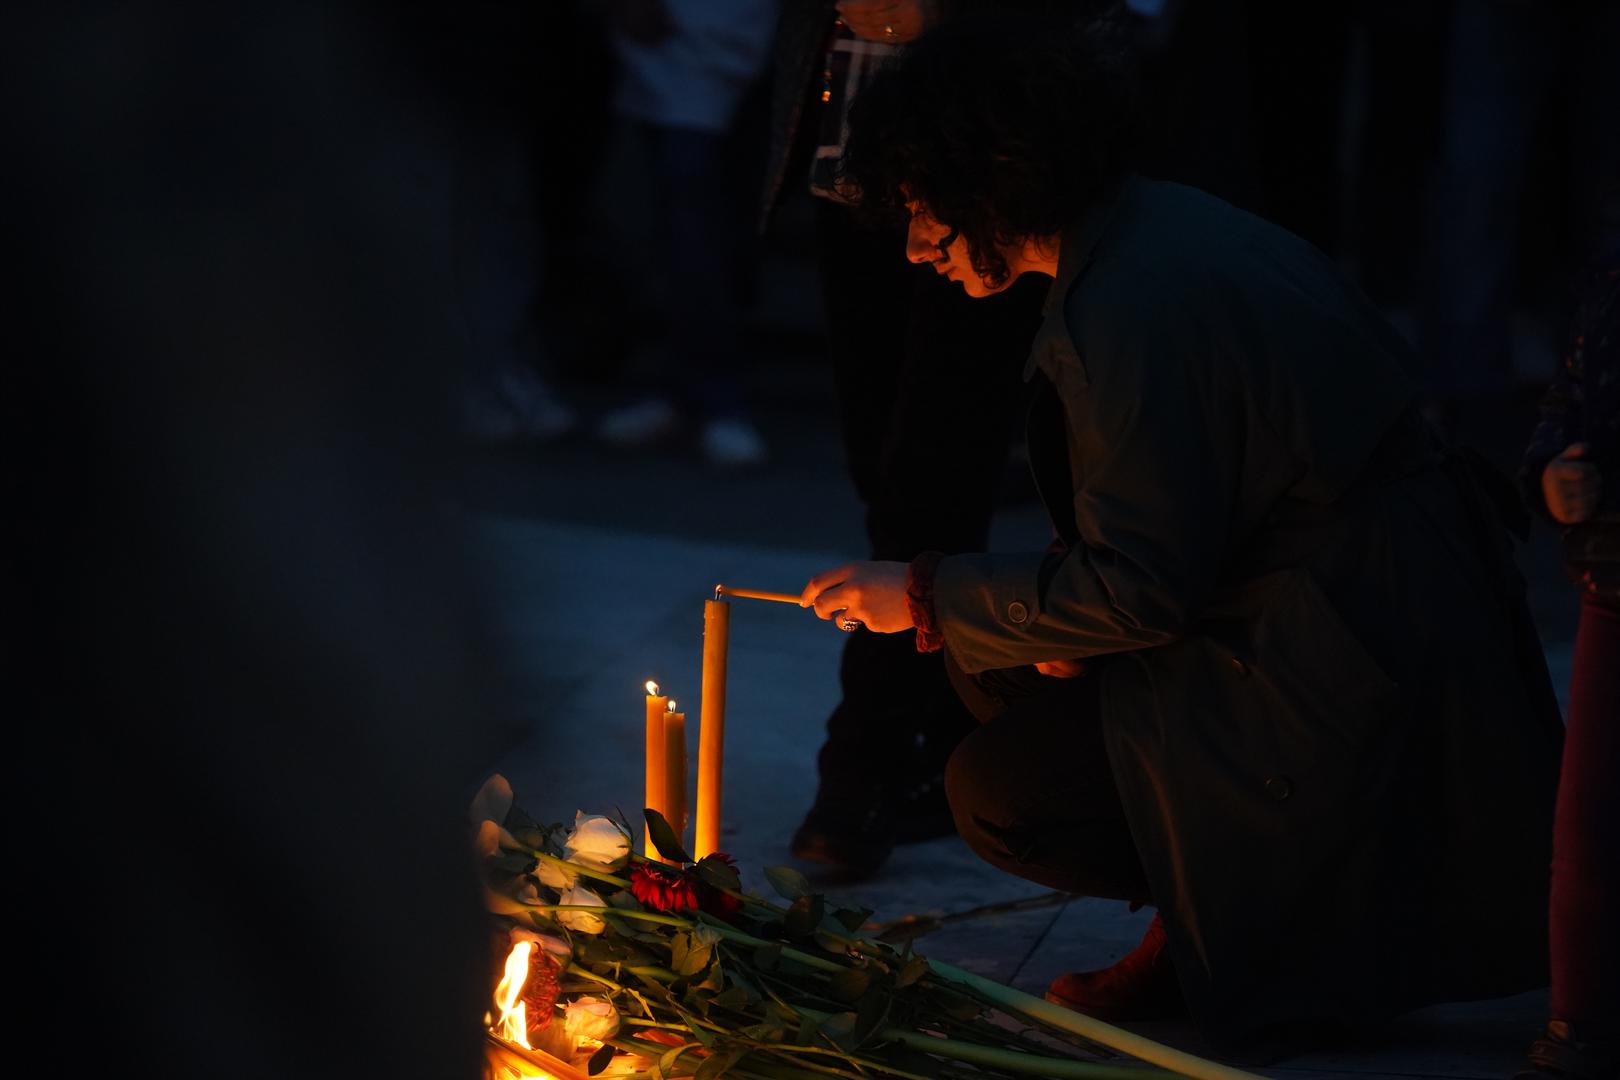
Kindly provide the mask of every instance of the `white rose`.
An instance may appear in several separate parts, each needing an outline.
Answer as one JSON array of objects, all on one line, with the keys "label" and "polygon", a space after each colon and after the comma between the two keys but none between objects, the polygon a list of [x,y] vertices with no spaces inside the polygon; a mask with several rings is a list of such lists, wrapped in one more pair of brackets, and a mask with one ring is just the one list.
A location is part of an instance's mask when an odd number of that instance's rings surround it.
[{"label": "white rose", "polygon": [[631,838],[617,823],[602,815],[587,815],[577,810],[574,827],[565,840],[564,851],[565,858],[591,868],[607,871],[617,870],[626,864],[630,855]]},{"label": "white rose", "polygon": [[538,861],[538,865],[534,873],[542,884],[561,891],[571,889],[575,885],[578,876],[575,871],[568,867],[556,864],[543,859]]},{"label": "white rose", "polygon": [[564,1022],[565,1034],[576,1047],[594,1046],[618,1033],[621,1018],[615,1008],[605,1000],[597,997],[585,996],[567,1004]]},{"label": "white rose", "polygon": [[[572,910],[561,910],[556,913],[557,921],[567,928],[586,934],[601,934],[607,927],[600,913],[595,912]],[[605,906],[603,899],[586,887],[579,886],[564,891],[559,898],[559,905],[575,905],[591,907],[600,907]]]},{"label": "white rose", "polygon": [[510,932],[510,940],[513,945],[520,941],[532,942],[536,949],[559,959],[566,960],[573,954],[570,945],[562,939],[553,935],[543,934],[513,926]]}]

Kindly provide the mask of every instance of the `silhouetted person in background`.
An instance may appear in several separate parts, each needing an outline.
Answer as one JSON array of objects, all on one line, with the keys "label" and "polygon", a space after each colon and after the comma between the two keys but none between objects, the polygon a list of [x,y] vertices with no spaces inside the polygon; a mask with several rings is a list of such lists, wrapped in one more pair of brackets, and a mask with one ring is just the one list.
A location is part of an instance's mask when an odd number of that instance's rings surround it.
[{"label": "silhouetted person in background", "polygon": [[[836,158],[845,109],[877,66],[934,22],[979,9],[1000,11],[1013,20],[1044,5],[1037,3],[922,3],[912,0],[789,3],[777,31],[770,164],[761,210],[767,222],[789,186],[808,185],[815,192],[814,229],[827,335],[847,467],[863,506],[869,550],[874,558],[908,559],[924,550],[968,551],[984,548],[1019,400],[1016,359],[1038,319],[1040,291],[1027,285],[984,305],[970,305],[959,290],[901,259],[903,231],[859,220],[836,194],[821,166]],[[791,841],[792,854],[857,876],[877,869],[897,843],[935,838],[952,830],[943,792],[943,763],[973,722],[950,689],[939,660],[883,635],[852,634],[840,664],[841,700],[827,721],[827,738],[818,755],[818,793]],[[958,481],[948,494],[938,483],[943,473]]]},{"label": "silhouetted person in background", "polygon": [[744,385],[743,299],[752,261],[747,217],[738,210],[742,192],[728,154],[728,140],[749,90],[764,71],[779,0],[615,0],[609,7],[619,74],[612,105],[643,151],[646,171],[636,178],[650,215],[649,280],[655,291],[656,327],[639,342],[640,357],[619,391],[623,402],[598,419],[594,435],[603,442],[623,449],[656,446],[693,427],[701,453],[710,464],[729,467],[762,465],[769,449],[749,410]]},{"label": "silhouetted person in background", "polygon": [[1606,242],[1578,280],[1576,309],[1565,335],[1559,373],[1542,400],[1542,415],[1522,464],[1521,479],[1527,504],[1560,528],[1566,572],[1579,591],[1581,611],[1574,644],[1565,742],[1554,825],[1550,920],[1551,984],[1548,1028],[1530,1048],[1527,1080],[1615,1075],[1620,1066],[1620,819],[1620,187],[1609,192]]}]

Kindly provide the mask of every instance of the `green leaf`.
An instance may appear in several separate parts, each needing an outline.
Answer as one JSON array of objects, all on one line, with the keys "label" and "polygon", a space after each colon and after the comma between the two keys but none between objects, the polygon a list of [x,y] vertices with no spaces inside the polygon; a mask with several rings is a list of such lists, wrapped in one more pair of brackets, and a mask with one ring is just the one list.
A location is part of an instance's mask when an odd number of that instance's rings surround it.
[{"label": "green leaf", "polygon": [[587,1066],[588,1075],[596,1075],[605,1069],[611,1062],[616,1052],[613,1046],[605,1044],[590,1057]]},{"label": "green leaf", "polygon": [[754,953],[754,965],[760,970],[766,972],[774,971],[780,966],[783,950],[782,944],[774,944],[757,948]]},{"label": "green leaf", "polygon": [[681,1012],[682,1021],[696,1034],[701,1029],[697,1022],[697,1018],[707,1019],[709,1012],[709,998],[696,986],[688,988],[682,996],[681,1001],[683,1008]]},{"label": "green leaf", "polygon": [[825,903],[824,898],[818,895],[804,895],[793,901],[788,910],[784,919],[784,928],[789,937],[802,938],[812,935],[823,918]]},{"label": "green leaf", "polygon": [[895,983],[896,988],[904,988],[912,985],[929,972],[930,968],[929,963],[924,957],[913,955],[905,964],[896,976]]},{"label": "green leaf", "polygon": [[683,848],[678,836],[659,811],[647,807],[644,812],[651,839],[663,860],[683,864],[690,862],[690,857]]},{"label": "green leaf", "polygon": [[735,985],[714,996],[711,1002],[712,1006],[734,1011],[743,1011],[750,1007],[756,998],[744,985]]},{"label": "green leaf", "polygon": [[552,829],[541,825],[515,804],[510,807],[502,824],[506,831],[525,846],[536,849],[543,849],[549,840]]},{"label": "green leaf", "polygon": [[772,888],[783,898],[790,901],[796,901],[810,894],[810,886],[803,874],[789,867],[766,867],[764,873]]},{"label": "green leaf", "polygon": [[816,945],[823,950],[841,956],[848,952],[848,947],[842,938],[824,928],[827,920],[823,919],[823,926],[817,928],[812,936]]},{"label": "green leaf", "polygon": [[819,1028],[819,1023],[808,1015],[804,1015],[800,1023],[794,1041],[797,1046],[806,1047],[814,1044]]},{"label": "green leaf", "polygon": [[701,1047],[702,1043],[693,1041],[684,1043],[665,1052],[656,1063],[656,1071],[666,1077],[683,1075],[675,1071],[678,1067],[679,1058],[688,1051]]},{"label": "green leaf", "polygon": [[[696,1017],[684,1011],[680,1011],[681,1020],[686,1026],[694,1038],[707,1050],[715,1045],[716,1035],[705,1027],[697,1022]],[[705,995],[689,994],[687,999],[698,998],[700,1007],[692,1011],[706,1020],[708,1016],[708,1002],[703,999]]]},{"label": "green leaf", "polygon": [[745,1038],[759,1042],[780,1042],[785,1034],[784,1028],[779,1024],[768,1022],[764,1022],[750,1025],[739,1030],[738,1034]]},{"label": "green leaf", "polygon": [[707,973],[702,981],[698,983],[695,989],[713,992],[718,992],[724,989],[725,981],[723,967],[718,957],[715,957],[712,963],[708,965]]},{"label": "green leaf", "polygon": [[866,991],[872,982],[870,976],[866,971],[859,968],[847,968],[833,975],[830,981],[830,990],[833,997],[839,1000],[852,1003],[858,1000]]},{"label": "green leaf", "polygon": [[737,871],[712,853],[697,862],[695,872],[700,879],[715,887],[735,891],[741,891],[741,882]]},{"label": "green leaf", "polygon": [[671,956],[671,968],[678,975],[688,976],[700,973],[707,967],[714,952],[714,942],[706,942],[695,932],[679,932],[672,937]]},{"label": "green leaf", "polygon": [[833,918],[837,920],[844,928],[853,933],[859,931],[873,913],[874,909],[863,908],[857,909],[839,908],[832,913]]},{"label": "green leaf", "polygon": [[852,1049],[854,1045],[853,1036],[857,1021],[857,1015],[853,1012],[844,1012],[831,1015],[821,1022],[819,1026],[820,1033],[827,1037],[835,1046],[846,1051]]},{"label": "green leaf", "polygon": [[605,937],[587,936],[576,947],[578,956],[584,963],[608,964],[622,962],[626,957],[626,950]]},{"label": "green leaf", "polygon": [[695,1073],[694,1080],[717,1080],[745,1057],[749,1050],[745,1047],[736,1047],[719,1053],[712,1054],[699,1065]]}]

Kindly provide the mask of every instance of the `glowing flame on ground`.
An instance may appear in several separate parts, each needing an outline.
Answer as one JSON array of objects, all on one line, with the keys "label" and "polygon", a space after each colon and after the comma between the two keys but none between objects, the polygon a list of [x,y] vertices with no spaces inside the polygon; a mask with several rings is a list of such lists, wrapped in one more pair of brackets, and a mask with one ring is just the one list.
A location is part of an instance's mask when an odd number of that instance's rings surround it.
[{"label": "glowing flame on ground", "polygon": [[[529,939],[515,941],[505,961],[503,976],[497,985],[493,998],[499,1015],[486,1014],[492,1039],[488,1046],[489,1077],[493,1080],[591,1080],[584,1071],[532,1045],[528,1038],[527,1004],[522,995],[529,978],[536,944]],[[643,1070],[648,1063],[633,1055],[618,1054],[611,1065],[593,1080]],[[591,1038],[588,1043],[600,1047],[600,1041]]]},{"label": "glowing flame on ground", "polygon": [[515,942],[506,960],[504,973],[495,991],[495,1003],[500,1011],[493,1028],[500,1037],[528,1049],[533,1049],[527,1038],[526,1004],[521,1000],[521,994],[529,972],[529,958],[535,943],[525,940]]},{"label": "glowing flame on ground", "polygon": [[659,696],[659,684],[649,679],[644,685],[649,696]]}]

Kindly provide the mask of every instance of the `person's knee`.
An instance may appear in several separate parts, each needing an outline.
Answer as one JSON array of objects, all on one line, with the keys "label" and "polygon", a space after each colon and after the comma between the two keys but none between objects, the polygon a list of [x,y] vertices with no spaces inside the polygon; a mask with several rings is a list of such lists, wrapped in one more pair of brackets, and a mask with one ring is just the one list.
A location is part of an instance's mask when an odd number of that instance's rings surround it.
[{"label": "person's knee", "polygon": [[987,827],[1009,805],[1004,790],[1009,783],[1011,765],[1001,747],[1002,740],[994,725],[982,726],[965,737],[948,759],[944,774],[946,796],[959,833],[976,849],[980,847]]}]

